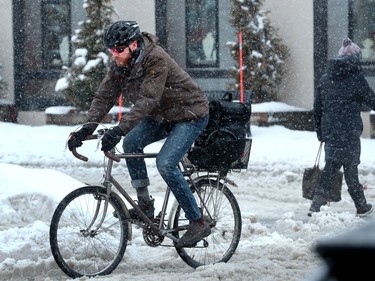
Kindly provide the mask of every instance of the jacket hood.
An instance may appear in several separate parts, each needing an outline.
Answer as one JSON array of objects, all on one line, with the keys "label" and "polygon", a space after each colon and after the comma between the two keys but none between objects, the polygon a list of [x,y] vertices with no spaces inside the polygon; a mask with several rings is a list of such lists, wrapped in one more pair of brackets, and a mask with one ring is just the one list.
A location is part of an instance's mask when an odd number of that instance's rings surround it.
[{"label": "jacket hood", "polygon": [[152,34],[146,32],[142,32],[142,34],[145,46],[145,55],[147,55],[155,46],[159,44],[159,40],[158,37]]},{"label": "jacket hood", "polygon": [[346,78],[347,77],[357,73],[361,72],[360,60],[352,56],[350,57],[342,57],[329,60],[328,65],[327,73],[328,77],[334,80],[341,80]]}]

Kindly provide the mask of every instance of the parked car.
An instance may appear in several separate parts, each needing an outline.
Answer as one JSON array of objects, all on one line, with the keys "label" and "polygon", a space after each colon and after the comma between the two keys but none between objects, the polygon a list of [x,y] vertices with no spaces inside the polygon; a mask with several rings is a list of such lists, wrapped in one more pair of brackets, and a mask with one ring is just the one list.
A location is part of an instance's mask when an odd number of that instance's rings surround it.
[{"label": "parked car", "polygon": [[341,235],[320,241],[314,249],[325,262],[325,266],[321,270],[311,281],[336,281],[359,280],[372,280],[372,276],[374,275],[374,268],[367,264],[375,259],[375,222],[369,222],[369,223],[359,228],[347,232]]}]

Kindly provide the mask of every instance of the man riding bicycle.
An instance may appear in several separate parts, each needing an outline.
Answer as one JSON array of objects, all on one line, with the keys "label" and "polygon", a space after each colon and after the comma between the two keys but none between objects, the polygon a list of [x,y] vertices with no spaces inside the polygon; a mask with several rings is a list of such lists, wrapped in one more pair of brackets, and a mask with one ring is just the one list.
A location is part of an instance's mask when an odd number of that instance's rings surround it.
[{"label": "man riding bicycle", "polygon": [[[208,101],[198,86],[188,74],[165,52],[158,43],[158,38],[150,33],[141,32],[138,24],[134,21],[117,21],[106,28],[103,38],[104,45],[112,55],[109,69],[98,90],[95,95],[88,112],[88,122],[78,131],[72,134],[68,142],[70,151],[82,145],[82,141],[96,130],[97,125],[115,104],[120,95],[133,104],[131,110],[122,117],[118,125],[109,129],[102,138],[102,151],[109,151],[117,145],[124,135],[123,148],[125,153],[141,153],[147,145],[165,138],[165,141],[156,159],[156,165],[161,176],[171,189],[176,199],[185,212],[187,218],[190,222],[189,228],[177,244],[178,247],[191,247],[211,233],[210,225],[203,217],[190,188],[187,182],[178,168],[178,164],[200,134],[207,125],[209,109]],[[132,185],[136,190],[139,208],[150,218],[154,218],[154,206],[148,190],[149,180],[144,159],[135,159],[127,158],[126,162],[132,181]],[[139,219],[135,210],[129,210],[132,219]]]}]

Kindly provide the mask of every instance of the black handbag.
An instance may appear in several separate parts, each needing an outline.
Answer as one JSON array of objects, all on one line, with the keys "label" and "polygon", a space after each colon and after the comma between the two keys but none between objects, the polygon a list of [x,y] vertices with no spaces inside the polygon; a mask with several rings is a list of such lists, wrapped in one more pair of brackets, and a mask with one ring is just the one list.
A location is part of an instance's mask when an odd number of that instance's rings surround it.
[{"label": "black handbag", "polygon": [[[320,157],[323,145],[323,142],[321,142],[318,151],[315,161],[314,166],[310,168],[306,168],[304,171],[302,183],[302,197],[307,199],[312,200],[315,192],[315,190],[319,183],[322,171],[319,167]],[[343,173],[339,170],[335,176],[332,188],[331,196],[330,201],[337,202],[341,200],[341,193],[343,177]]]}]

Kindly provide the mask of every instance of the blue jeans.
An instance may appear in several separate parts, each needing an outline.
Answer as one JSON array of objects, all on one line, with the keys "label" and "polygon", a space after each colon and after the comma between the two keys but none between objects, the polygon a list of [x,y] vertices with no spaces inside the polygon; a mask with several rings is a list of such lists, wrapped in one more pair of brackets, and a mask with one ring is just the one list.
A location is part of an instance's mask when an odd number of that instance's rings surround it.
[{"label": "blue jeans", "polygon": [[[187,182],[178,167],[180,161],[206,126],[208,122],[208,114],[207,116],[197,120],[183,122],[179,122],[172,124],[161,124],[147,117],[142,121],[125,136],[123,142],[123,148],[125,153],[142,153],[144,148],[148,145],[155,142],[167,138],[166,139],[156,159],[156,166],[161,176],[170,188],[179,204],[185,212],[187,219],[193,221],[198,220],[201,216],[201,212]],[[132,180],[132,186],[135,188],[144,187],[149,185],[149,180],[144,159],[132,159],[128,158],[126,161],[130,176]]]}]

